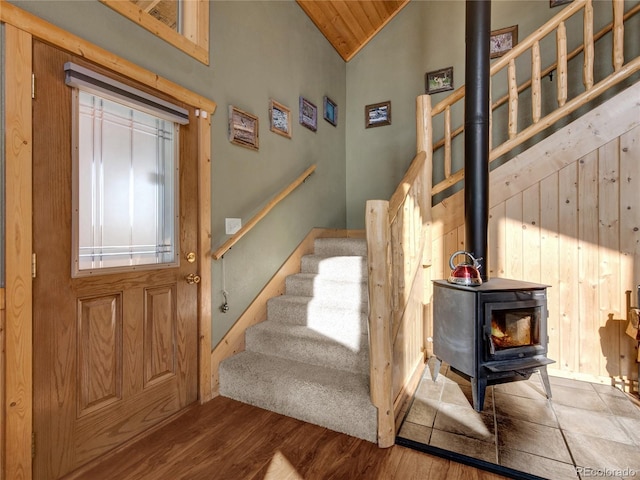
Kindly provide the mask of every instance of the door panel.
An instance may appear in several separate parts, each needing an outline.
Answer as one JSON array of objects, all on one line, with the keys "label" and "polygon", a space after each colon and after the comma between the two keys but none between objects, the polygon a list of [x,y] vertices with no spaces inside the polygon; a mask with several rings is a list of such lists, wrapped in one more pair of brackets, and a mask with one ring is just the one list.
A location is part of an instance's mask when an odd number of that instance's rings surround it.
[{"label": "door panel", "polygon": [[[180,266],[104,274],[98,271],[84,277],[72,278],[72,91],[64,82],[64,62],[88,65],[83,60],[39,42],[34,42],[34,70],[38,90],[33,103],[34,146],[33,157],[33,224],[34,250],[37,256],[37,275],[33,282],[34,358],[34,431],[36,435],[36,454],[34,460],[34,477],[43,480],[58,478],[125,442],[197,400],[197,284],[187,284],[185,276],[197,273],[196,264],[185,261],[186,252],[197,252],[197,128],[193,123],[180,128],[179,190]],[[102,68],[90,66],[101,73],[109,74]]]},{"label": "door panel", "polygon": [[78,408],[78,413],[80,417],[122,399],[122,355],[120,347],[122,343],[122,296],[119,292],[99,297],[84,299],[78,299],[78,317],[77,322],[78,340],[78,378],[77,382]]}]

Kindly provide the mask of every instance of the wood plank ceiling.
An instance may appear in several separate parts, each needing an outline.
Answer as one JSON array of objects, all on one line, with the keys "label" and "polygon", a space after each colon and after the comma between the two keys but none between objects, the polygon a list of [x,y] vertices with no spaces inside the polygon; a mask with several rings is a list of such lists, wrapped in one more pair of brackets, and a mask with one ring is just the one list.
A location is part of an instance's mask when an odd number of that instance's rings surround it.
[{"label": "wood plank ceiling", "polygon": [[341,56],[347,63],[361,49],[407,4],[410,0],[295,0]]},{"label": "wood plank ceiling", "polygon": [[[407,4],[410,0],[295,0],[345,61],[349,61],[364,46]],[[130,0],[142,10],[150,14],[171,28],[176,28],[177,20],[177,2],[173,0]]]}]

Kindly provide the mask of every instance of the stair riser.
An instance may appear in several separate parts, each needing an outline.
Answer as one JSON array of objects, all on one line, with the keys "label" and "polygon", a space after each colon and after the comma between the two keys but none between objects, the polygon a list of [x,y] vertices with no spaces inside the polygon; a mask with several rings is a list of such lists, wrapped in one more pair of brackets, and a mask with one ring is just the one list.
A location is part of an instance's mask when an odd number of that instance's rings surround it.
[{"label": "stair riser", "polygon": [[367,245],[365,239],[345,238],[320,238],[315,240],[314,245],[314,250],[315,254],[324,255],[358,256],[367,257]]},{"label": "stair riser", "polygon": [[360,351],[354,351],[349,348],[329,339],[319,341],[289,332],[283,332],[260,326],[261,324],[246,330],[246,349],[267,355],[271,355],[320,366],[363,374],[368,374],[369,364],[368,347],[367,343],[368,337],[362,334],[355,343]]},{"label": "stair riser", "polygon": [[325,302],[329,304],[345,306],[352,308],[363,304],[363,309],[366,309],[368,296],[367,283],[363,282],[339,282],[326,279],[319,275],[311,277],[307,274],[293,275],[286,278],[286,292],[288,295],[313,297],[319,302]]},{"label": "stair riser", "polygon": [[316,255],[308,255],[301,258],[301,273],[318,273],[330,278],[340,279],[344,281],[364,281],[367,277],[367,269],[366,260],[362,257],[324,257]]},{"label": "stair riser", "polygon": [[321,303],[317,302],[302,304],[288,301],[286,295],[269,300],[267,304],[267,315],[268,321],[272,321],[297,325],[303,325],[316,328],[321,328],[323,332],[333,332],[337,334],[342,331],[347,332],[358,331],[362,333],[368,332],[368,318],[367,313],[363,308],[341,309],[329,309]]}]

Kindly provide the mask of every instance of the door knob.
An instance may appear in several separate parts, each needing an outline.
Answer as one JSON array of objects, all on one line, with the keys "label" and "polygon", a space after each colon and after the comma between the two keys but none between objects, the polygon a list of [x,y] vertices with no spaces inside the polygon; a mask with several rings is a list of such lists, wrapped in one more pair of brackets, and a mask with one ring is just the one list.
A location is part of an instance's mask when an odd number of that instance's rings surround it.
[{"label": "door knob", "polygon": [[194,263],[196,259],[196,255],[195,252],[189,252],[186,256],[187,261],[190,263]]},{"label": "door knob", "polygon": [[199,275],[191,273],[185,277],[186,282],[189,284],[197,284],[199,283],[201,279]]}]

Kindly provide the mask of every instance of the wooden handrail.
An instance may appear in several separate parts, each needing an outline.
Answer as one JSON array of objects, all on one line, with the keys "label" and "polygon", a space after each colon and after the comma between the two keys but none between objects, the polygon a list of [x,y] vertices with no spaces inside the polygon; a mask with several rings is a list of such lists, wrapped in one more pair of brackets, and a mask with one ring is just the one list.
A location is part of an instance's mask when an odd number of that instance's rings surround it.
[{"label": "wooden handrail", "polygon": [[317,169],[315,164],[307,169],[288,186],[279,193],[263,208],[240,229],[214,252],[212,256],[215,260],[219,259],[230,249],[264,217],[281,201],[306,180]]}]

